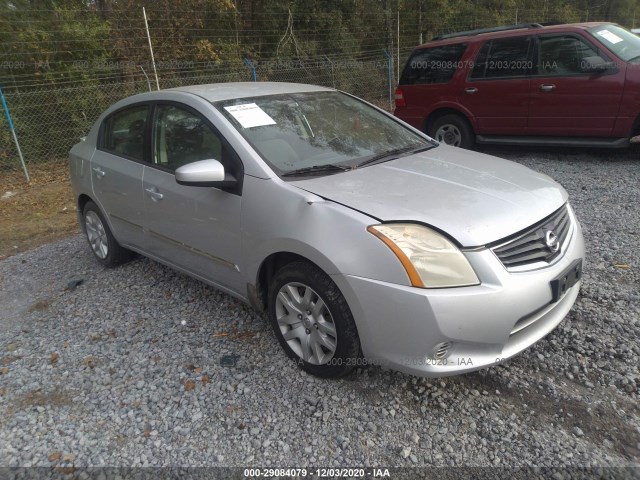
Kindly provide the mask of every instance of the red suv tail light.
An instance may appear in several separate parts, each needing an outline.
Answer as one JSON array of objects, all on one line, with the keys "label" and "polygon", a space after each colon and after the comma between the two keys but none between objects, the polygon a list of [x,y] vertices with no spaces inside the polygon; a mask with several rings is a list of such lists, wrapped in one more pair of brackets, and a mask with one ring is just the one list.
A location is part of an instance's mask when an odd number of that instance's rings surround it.
[{"label": "red suv tail light", "polygon": [[404,107],[406,106],[406,102],[404,97],[404,93],[400,88],[396,88],[395,93],[395,106],[398,107]]}]

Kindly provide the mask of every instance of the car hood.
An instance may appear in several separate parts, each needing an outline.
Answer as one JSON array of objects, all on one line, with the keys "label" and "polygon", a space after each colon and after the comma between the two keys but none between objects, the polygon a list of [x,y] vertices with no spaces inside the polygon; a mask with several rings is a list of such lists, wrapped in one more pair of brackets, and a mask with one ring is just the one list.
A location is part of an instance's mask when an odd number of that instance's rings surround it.
[{"label": "car hood", "polygon": [[440,146],[431,150],[387,162],[328,176],[307,178],[289,182],[299,188],[365,213],[381,221],[412,221],[424,223],[447,233],[465,247],[481,246],[499,240],[526,228],[557,210],[567,199],[567,192],[548,176],[534,171],[516,163],[487,155],[447,146]]}]

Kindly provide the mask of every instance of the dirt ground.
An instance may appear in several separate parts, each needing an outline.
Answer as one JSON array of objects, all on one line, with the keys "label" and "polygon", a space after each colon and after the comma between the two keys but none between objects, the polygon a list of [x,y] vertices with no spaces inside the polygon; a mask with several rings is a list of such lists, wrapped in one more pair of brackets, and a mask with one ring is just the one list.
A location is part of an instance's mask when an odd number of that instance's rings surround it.
[{"label": "dirt ground", "polygon": [[0,177],[0,260],[19,252],[62,238],[79,231],[66,161],[31,165],[27,166],[32,182],[27,183],[22,171],[1,172]]}]

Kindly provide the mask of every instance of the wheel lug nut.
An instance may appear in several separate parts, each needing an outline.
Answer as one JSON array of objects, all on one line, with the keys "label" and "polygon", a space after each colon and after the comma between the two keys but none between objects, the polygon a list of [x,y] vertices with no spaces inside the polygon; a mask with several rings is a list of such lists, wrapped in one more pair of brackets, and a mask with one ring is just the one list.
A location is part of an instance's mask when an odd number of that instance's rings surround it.
[{"label": "wheel lug nut", "polygon": [[308,309],[306,312],[307,315],[310,315],[311,313],[310,309],[309,311]]},{"label": "wheel lug nut", "polygon": [[319,327],[317,323],[315,323],[314,326],[317,330]]},{"label": "wheel lug nut", "polygon": [[308,329],[306,329],[306,333],[309,334],[310,334],[310,330]]},{"label": "wheel lug nut", "polygon": [[299,313],[297,317],[299,318],[297,319],[302,319],[302,315],[300,314]]}]

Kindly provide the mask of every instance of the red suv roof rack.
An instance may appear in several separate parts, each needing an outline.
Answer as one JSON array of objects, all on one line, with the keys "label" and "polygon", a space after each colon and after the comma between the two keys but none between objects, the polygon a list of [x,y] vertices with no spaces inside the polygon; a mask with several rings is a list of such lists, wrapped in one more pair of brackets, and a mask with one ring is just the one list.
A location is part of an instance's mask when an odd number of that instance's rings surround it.
[{"label": "red suv roof rack", "polygon": [[472,36],[480,34],[497,32],[513,30],[519,29],[538,28],[542,28],[543,25],[536,23],[524,23],[520,24],[516,24],[507,26],[503,26],[479,29],[458,32],[436,36],[432,38],[432,41],[441,40],[465,36]]}]

